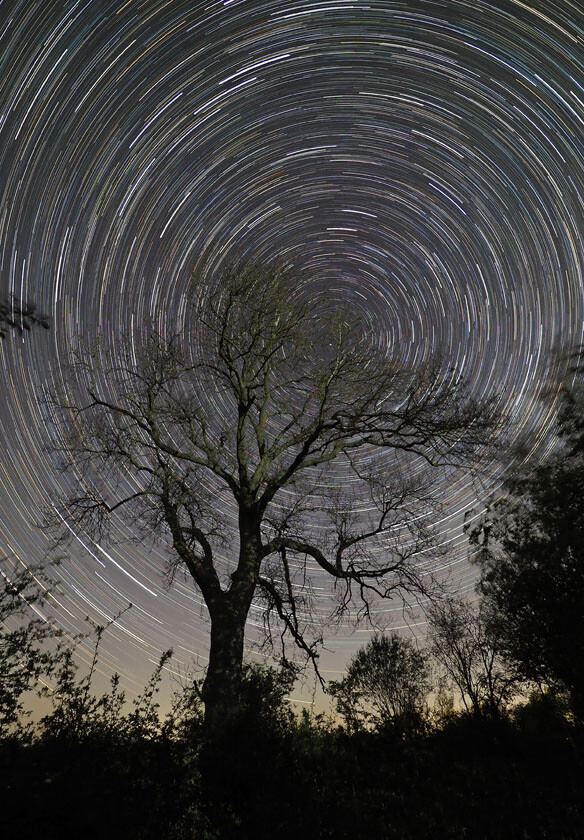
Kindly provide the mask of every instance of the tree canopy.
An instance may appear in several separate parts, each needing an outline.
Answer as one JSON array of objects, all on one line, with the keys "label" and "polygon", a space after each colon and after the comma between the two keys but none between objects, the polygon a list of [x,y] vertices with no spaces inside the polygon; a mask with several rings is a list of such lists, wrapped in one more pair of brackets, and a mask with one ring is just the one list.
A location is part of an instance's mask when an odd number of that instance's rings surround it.
[{"label": "tree canopy", "polygon": [[461,598],[445,597],[431,603],[428,613],[431,636],[430,651],[450,683],[456,685],[463,708],[477,717],[496,718],[500,716],[517,686],[517,680],[507,667],[502,656],[498,635],[499,621],[494,611],[492,602],[482,597],[476,606]]},{"label": "tree canopy", "polygon": [[[183,333],[164,337],[151,330],[141,345],[130,338],[109,358],[100,344],[76,357],[71,382],[86,382],[86,395],[65,393],[54,400],[66,432],[62,449],[67,470],[84,471],[78,492],[63,500],[60,513],[70,527],[103,537],[112,513],[127,517],[132,527],[167,540],[171,566],[187,569],[204,598],[211,620],[210,658],[203,692],[208,714],[223,717],[236,707],[241,675],[245,621],[254,598],[262,606],[268,638],[283,639],[287,635],[316,663],[319,630],[311,621],[311,580],[314,572],[329,575],[337,593],[336,612],[341,614],[356,599],[367,616],[375,599],[422,590],[430,579],[428,513],[436,507],[426,471],[410,469],[414,460],[431,468],[467,463],[477,448],[489,440],[498,424],[495,398],[480,403],[469,396],[458,374],[435,362],[413,372],[396,363],[350,312],[332,312],[324,295],[311,296],[291,269],[248,262],[234,265],[215,278],[210,292],[194,281],[192,319]],[[375,470],[373,454],[387,452],[382,470]],[[227,499],[236,515],[230,518]]]},{"label": "tree canopy", "polygon": [[568,400],[560,414],[560,429],[565,441],[564,448],[538,466],[515,475],[505,486],[506,494],[493,503],[478,526],[471,531],[471,538],[478,550],[475,558],[481,568],[480,589],[497,611],[498,631],[504,653],[522,677],[535,683],[566,691],[575,714],[582,720],[584,715],[584,455],[581,445],[581,424],[574,422],[578,403],[573,394],[567,394]]},{"label": "tree canopy", "polygon": [[428,656],[417,648],[411,639],[401,637],[395,632],[388,635],[374,635],[367,644],[360,649],[350,662],[345,677],[331,686],[337,709],[343,716],[350,730],[365,724],[371,724],[377,728],[392,725],[408,730],[414,729],[420,723],[430,686]]}]

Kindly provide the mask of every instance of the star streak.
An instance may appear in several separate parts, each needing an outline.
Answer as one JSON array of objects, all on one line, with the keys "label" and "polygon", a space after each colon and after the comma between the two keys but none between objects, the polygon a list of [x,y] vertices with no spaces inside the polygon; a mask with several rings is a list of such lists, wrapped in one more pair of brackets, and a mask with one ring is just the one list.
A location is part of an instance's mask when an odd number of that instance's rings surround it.
[{"label": "star streak", "polygon": [[[583,342],[584,16],[571,0],[453,0],[317,2],[310,0],[127,0],[37,0],[0,2],[0,268],[3,292],[34,300],[53,317],[51,332],[1,344],[4,404],[0,416],[4,454],[0,464],[0,548],[31,565],[46,558],[47,538],[34,527],[42,507],[74,483],[76,476],[58,473],[45,445],[61,433],[37,397],[65,379],[67,360],[78,336],[92,337],[100,329],[107,348],[115,350],[124,332],[137,344],[149,319],[163,332],[188,326],[189,277],[207,266],[219,267],[240,251],[268,260],[277,256],[295,266],[308,288],[327,289],[332,306],[348,304],[360,313],[378,344],[414,368],[438,351],[467,378],[476,397],[498,389],[521,434],[529,434],[541,455],[548,449],[558,387],[567,366],[552,352],[560,339],[564,348]],[[173,645],[178,666],[197,652],[204,663],[209,624],[199,595],[182,579],[164,592],[165,547],[133,544],[120,520],[116,527],[123,542],[105,552],[81,536],[60,567],[65,592],[50,607],[57,621],[71,633],[81,630],[86,613],[102,623],[131,602],[136,605],[102,640],[103,668],[120,670],[127,686],[141,685],[158,653]],[[467,475],[454,475],[443,486],[443,539],[453,549],[447,564],[463,591],[473,585],[459,522],[476,497]],[[325,670],[339,671],[361,640],[330,642],[343,652],[324,660]],[[314,571],[319,615],[328,615],[329,582]],[[131,475],[111,482],[112,497],[133,486]],[[220,393],[206,396],[214,412],[226,412]],[[488,480],[495,489],[502,476],[495,465]],[[539,397],[544,384],[552,395],[545,404]],[[399,605],[389,608],[399,624]]]}]

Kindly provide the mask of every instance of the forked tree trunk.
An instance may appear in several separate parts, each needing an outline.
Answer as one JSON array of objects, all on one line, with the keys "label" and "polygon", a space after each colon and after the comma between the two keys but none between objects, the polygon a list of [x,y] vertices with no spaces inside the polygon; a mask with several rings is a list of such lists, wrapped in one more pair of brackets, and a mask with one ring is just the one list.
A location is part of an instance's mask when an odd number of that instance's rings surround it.
[{"label": "forked tree trunk", "polygon": [[213,603],[208,604],[211,620],[209,663],[203,689],[203,699],[205,706],[205,726],[209,732],[224,730],[234,723],[242,710],[241,688],[245,624],[254,594],[258,572],[261,543],[259,517],[240,507],[239,523],[240,537],[240,548],[238,568],[232,576],[232,587]]}]

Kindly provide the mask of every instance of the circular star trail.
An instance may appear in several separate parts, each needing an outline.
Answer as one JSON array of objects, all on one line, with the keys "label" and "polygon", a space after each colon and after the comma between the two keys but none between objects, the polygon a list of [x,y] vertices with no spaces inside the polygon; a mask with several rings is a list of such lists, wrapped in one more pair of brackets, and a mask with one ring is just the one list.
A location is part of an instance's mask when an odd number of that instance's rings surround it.
[{"label": "circular star trail", "polygon": [[[0,549],[16,562],[35,563],[45,559],[49,539],[35,527],[43,507],[68,489],[72,477],[58,472],[47,445],[59,435],[37,398],[61,382],[75,341],[100,333],[113,354],[124,332],[139,341],[149,320],[164,330],[179,330],[187,321],[191,276],[203,278],[241,252],[294,265],[308,293],[325,289],[332,304],[347,304],[358,311],[375,341],[413,369],[437,353],[466,376],[475,397],[499,390],[503,405],[535,448],[545,452],[566,364],[556,351],[582,342],[583,309],[584,81],[584,16],[577,2],[337,0],[224,0],[215,3],[174,0],[4,0],[0,4],[0,290],[35,300],[52,319],[51,333],[12,337],[2,345]],[[163,649],[174,647],[176,667],[206,654],[208,625],[199,597],[186,580],[164,590],[164,548],[148,550],[124,540],[116,546],[95,545],[77,533],[58,570],[63,588],[48,610],[64,629],[78,633],[86,615],[102,623],[133,602],[102,643],[103,670],[119,670],[130,690],[140,685]],[[463,473],[443,484],[443,533],[452,550],[447,561],[462,590],[473,584],[459,523],[477,496]],[[338,671],[362,639],[340,635],[330,642],[338,653],[324,658],[324,670]],[[324,617],[328,580],[314,581]],[[494,464],[488,481],[496,488],[501,472]]]}]

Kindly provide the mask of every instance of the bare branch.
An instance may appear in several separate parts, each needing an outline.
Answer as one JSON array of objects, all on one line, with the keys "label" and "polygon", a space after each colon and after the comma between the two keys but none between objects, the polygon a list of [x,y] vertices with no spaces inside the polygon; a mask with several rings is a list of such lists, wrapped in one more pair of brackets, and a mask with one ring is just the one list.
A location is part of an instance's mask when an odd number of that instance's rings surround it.
[{"label": "bare branch", "polygon": [[[337,597],[336,616],[342,615],[357,601],[360,615],[373,620],[377,599],[422,594],[433,585],[432,560],[438,556],[429,516],[438,510],[434,488],[435,470],[469,465],[479,447],[484,449],[498,427],[495,398],[479,403],[471,398],[457,375],[437,360],[416,372],[405,370],[371,341],[352,311],[329,315],[320,296],[311,295],[288,267],[237,262],[216,278],[205,278],[206,294],[195,284],[191,329],[166,339],[152,331],[141,346],[129,338],[119,343],[109,357],[102,344],[80,351],[73,362],[71,381],[47,405],[61,435],[55,448],[81,486],[58,508],[69,529],[107,530],[108,518],[126,519],[130,532],[147,529],[167,542],[169,556],[186,569],[202,592],[211,615],[211,662],[204,691],[206,704],[221,704],[221,696],[238,690],[245,622],[254,597],[263,597],[269,636],[273,617],[314,664],[319,634],[301,612],[304,597],[309,615],[311,570],[329,575]],[[220,583],[217,549],[233,564]],[[373,469],[372,453],[383,458]]]}]

